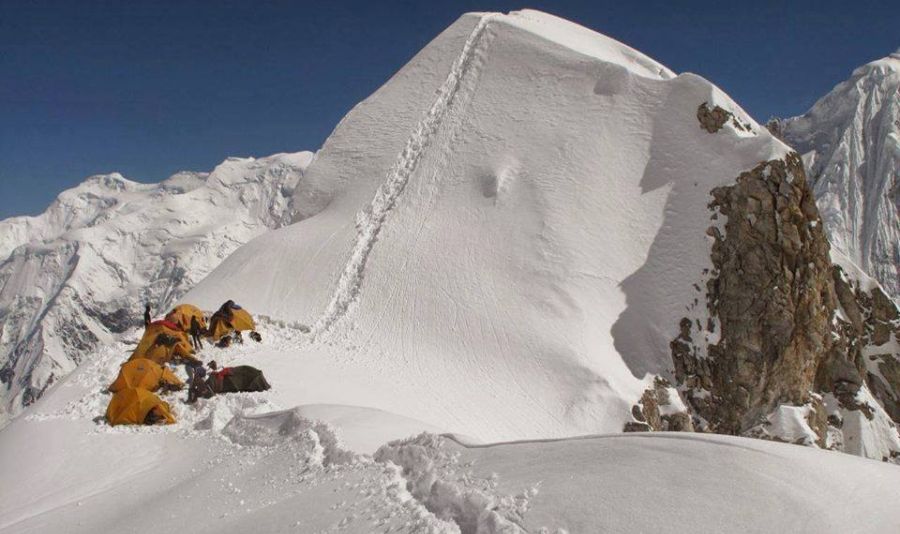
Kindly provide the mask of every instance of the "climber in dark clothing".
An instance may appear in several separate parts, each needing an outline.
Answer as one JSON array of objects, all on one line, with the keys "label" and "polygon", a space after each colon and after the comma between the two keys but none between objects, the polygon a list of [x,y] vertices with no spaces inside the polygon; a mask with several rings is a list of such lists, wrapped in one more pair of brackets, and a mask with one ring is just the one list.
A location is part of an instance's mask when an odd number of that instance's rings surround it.
[{"label": "climber in dark clothing", "polygon": [[241,309],[233,300],[228,300],[211,316],[208,329],[209,334],[215,336],[218,331],[219,324],[221,323],[225,325],[228,331],[234,330],[232,323],[234,316],[234,310]]},{"label": "climber in dark clothing", "polygon": [[223,318],[229,323],[233,320],[233,309],[240,309],[234,302],[233,300],[228,300],[222,305],[216,313],[220,315]]},{"label": "climber in dark clothing", "polygon": [[144,323],[145,327],[150,325],[152,317],[151,316],[150,307],[149,303],[145,305],[144,316]]},{"label": "climber in dark clothing", "polygon": [[206,370],[201,365],[193,368],[188,395],[187,403],[192,404],[196,402],[198,398],[210,398],[215,395],[213,391],[206,380]]},{"label": "climber in dark clothing", "polygon": [[195,350],[199,350],[203,348],[201,337],[203,333],[199,323],[196,317],[191,317],[190,332],[191,340]]}]

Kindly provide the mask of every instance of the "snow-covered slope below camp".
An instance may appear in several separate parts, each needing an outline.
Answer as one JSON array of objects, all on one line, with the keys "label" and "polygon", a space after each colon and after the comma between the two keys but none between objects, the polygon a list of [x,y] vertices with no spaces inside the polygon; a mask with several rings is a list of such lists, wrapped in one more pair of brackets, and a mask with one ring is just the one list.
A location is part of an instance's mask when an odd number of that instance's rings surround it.
[{"label": "snow-covered slope below camp", "polygon": [[0,532],[155,532],[189,529],[193,532],[420,532],[455,533],[720,531],[833,533],[863,531],[871,533],[894,532],[900,514],[891,497],[900,489],[900,471],[893,465],[781,443],[711,435],[659,433],[585,437],[561,440],[469,445],[469,440],[425,434],[388,444],[372,445],[380,437],[386,441],[420,433],[428,426],[389,413],[348,406],[303,405],[286,411],[306,382],[296,378],[315,370],[305,359],[279,350],[290,345],[292,330],[263,323],[260,327],[267,345],[249,345],[231,352],[207,347],[202,356],[266,365],[272,391],[218,396],[189,407],[180,402],[184,392],[166,395],[179,420],[169,427],[112,428],[92,420],[110,398],[99,386],[110,380],[122,358],[122,345],[115,344],[98,351],[97,358],[79,368],[0,433]]},{"label": "snow-covered slope below camp", "polygon": [[787,120],[782,126],[785,140],[803,154],[810,178],[813,182],[819,208],[832,245],[880,282],[890,296],[900,298],[900,51],[887,57],[867,64],[855,70],[849,79],[839,84],[802,116]]},{"label": "snow-covered slope below camp", "polygon": [[[763,161],[782,157],[789,151],[710,83],[690,73],[676,76],[653,60],[611,39],[544,14],[528,11],[508,14],[469,14],[442,33],[384,86],[344,117],[307,172],[308,180],[333,184],[321,213],[256,239],[239,249],[184,298],[210,309],[230,297],[254,312],[309,326],[315,343],[304,350],[303,358],[318,358],[365,377],[366,389],[335,387],[327,402],[359,404],[396,413],[485,440],[512,439],[620,431],[653,374],[667,375],[672,367],[669,346],[687,309],[705,300],[704,289],[694,287],[709,269],[710,191]],[[738,118],[713,135],[698,126],[697,109],[704,102],[730,110]]]},{"label": "snow-covered slope below camp", "polygon": [[179,173],[158,184],[140,184],[114,174],[91,177],[77,187],[63,192],[44,214],[34,217],[18,217],[0,221],[0,377],[3,383],[0,423],[40,396],[46,388],[91,356],[92,351],[139,321],[144,302],[150,303],[155,313],[162,314],[171,303],[204,276],[237,247],[270,228],[280,227],[290,216],[291,196],[312,156],[310,151],[258,159],[228,159],[211,173]]}]

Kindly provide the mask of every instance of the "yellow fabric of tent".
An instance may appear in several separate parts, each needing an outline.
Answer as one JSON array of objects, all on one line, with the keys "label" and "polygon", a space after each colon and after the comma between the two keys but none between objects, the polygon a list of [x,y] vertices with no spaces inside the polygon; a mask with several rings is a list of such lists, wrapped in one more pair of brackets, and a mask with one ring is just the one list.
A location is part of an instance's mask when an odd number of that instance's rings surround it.
[{"label": "yellow fabric of tent", "polygon": [[154,392],[161,387],[165,387],[169,389],[180,389],[185,385],[170,369],[145,358],[138,358],[129,361],[122,365],[118,376],[108,389],[114,393],[129,388],[139,388]]},{"label": "yellow fabric of tent", "polygon": [[152,392],[137,388],[126,388],[114,394],[108,406],[105,417],[111,426],[123,424],[145,424],[148,414],[152,411],[155,417],[167,424],[175,423],[175,419],[171,412],[169,405]]},{"label": "yellow fabric of tent", "polygon": [[251,331],[255,330],[255,323],[249,312],[242,308],[232,310],[233,314],[230,328],[227,321],[223,320],[216,312],[210,320],[210,329],[208,332],[208,337],[217,340],[235,330],[240,331]]},{"label": "yellow fabric of tent", "polygon": [[192,318],[196,318],[201,329],[204,330],[207,328],[206,321],[203,312],[196,306],[189,304],[181,304],[172,309],[166,316],[165,320],[178,325],[184,332],[190,332],[191,322]]},{"label": "yellow fabric of tent", "polygon": [[167,363],[177,357],[188,360],[199,361],[193,355],[194,351],[186,333],[182,331],[173,323],[166,321],[157,321],[148,325],[141,340],[129,360],[134,360],[140,358],[145,358],[161,365]]}]

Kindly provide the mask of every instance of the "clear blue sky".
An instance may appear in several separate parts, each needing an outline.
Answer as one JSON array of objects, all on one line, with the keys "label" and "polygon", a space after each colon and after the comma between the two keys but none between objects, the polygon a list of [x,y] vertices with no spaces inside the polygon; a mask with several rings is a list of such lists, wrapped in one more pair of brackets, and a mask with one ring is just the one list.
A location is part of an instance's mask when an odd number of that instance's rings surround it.
[{"label": "clear blue sky", "polygon": [[694,71],[719,85],[758,119],[799,114],[859,65],[889,54],[900,46],[900,9],[896,1],[679,2],[675,1],[493,1],[421,2],[373,0],[362,2],[245,1],[64,2],[0,0],[0,217],[41,212],[59,192],[92,174],[119,171],[137,181],[158,181],[179,170],[208,170],[229,155],[262,156],[277,152],[318,148],[343,115],[356,103],[375,90],[442,29],[466,11],[506,11],[530,6],[564,17],[626,42],[679,72]]}]

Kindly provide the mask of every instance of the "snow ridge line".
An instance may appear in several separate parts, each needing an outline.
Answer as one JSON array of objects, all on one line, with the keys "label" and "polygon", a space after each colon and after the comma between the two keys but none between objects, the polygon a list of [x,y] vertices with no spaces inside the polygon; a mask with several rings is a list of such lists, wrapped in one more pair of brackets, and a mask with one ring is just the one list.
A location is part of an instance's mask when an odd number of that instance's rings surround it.
[{"label": "snow ridge line", "polygon": [[441,86],[437,98],[425,115],[417,124],[397,159],[387,173],[385,182],[379,187],[371,203],[358,213],[356,218],[357,238],[347,263],[339,279],[334,293],[324,313],[312,327],[312,339],[326,331],[345,314],[358,295],[366,263],[379,232],[388,214],[405,188],[411,175],[451,106],[465,75],[468,71],[478,48],[482,43],[486,27],[497,14],[487,14],[481,18],[466,40],[460,54],[453,64],[447,78]]}]

